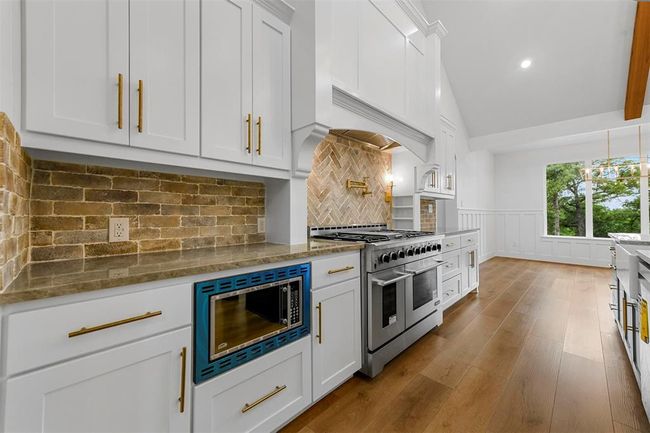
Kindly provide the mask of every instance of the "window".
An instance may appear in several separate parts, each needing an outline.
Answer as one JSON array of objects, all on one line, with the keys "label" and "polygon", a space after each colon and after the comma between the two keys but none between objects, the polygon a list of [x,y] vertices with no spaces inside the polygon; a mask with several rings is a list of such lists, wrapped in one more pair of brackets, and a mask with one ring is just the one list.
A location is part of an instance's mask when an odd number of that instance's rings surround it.
[{"label": "window", "polygon": [[[627,157],[610,160],[595,160],[591,162],[576,162],[551,164],[546,167],[546,202],[547,234],[557,236],[582,236],[605,237],[614,232],[641,233],[640,191],[641,179],[639,169],[639,157]],[[585,180],[581,172],[587,166],[591,179]],[[587,219],[587,215],[592,215],[591,221]]]},{"label": "window", "polygon": [[559,236],[585,236],[586,232],[585,221],[586,186],[579,170],[585,165],[581,162],[553,164],[546,166],[547,217],[547,234]]},{"label": "window", "polygon": [[[640,179],[638,171],[639,157],[633,158],[621,158],[611,161],[611,165],[620,166],[618,181],[613,174],[607,174],[607,160],[594,160],[593,180],[593,237],[607,237],[609,233],[640,233],[641,216],[640,211]],[[604,173],[599,172],[602,166]]]}]

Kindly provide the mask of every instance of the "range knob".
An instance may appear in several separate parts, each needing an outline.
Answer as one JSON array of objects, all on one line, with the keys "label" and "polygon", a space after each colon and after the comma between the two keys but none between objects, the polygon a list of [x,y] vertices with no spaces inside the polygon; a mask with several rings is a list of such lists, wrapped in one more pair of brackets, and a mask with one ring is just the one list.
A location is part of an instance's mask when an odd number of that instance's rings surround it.
[{"label": "range knob", "polygon": [[385,253],[380,256],[380,262],[385,263],[389,263],[391,259],[389,254]]},{"label": "range knob", "polygon": [[397,260],[398,258],[397,252],[393,251],[390,256],[391,260]]},{"label": "range knob", "polygon": [[406,252],[407,255],[409,256],[413,256],[414,254],[414,249],[413,247],[409,247]]},{"label": "range knob", "polygon": [[418,255],[421,253],[421,249],[420,247],[416,247],[415,250],[415,254]]},{"label": "range knob", "polygon": [[428,244],[426,247],[426,251],[429,252],[431,252],[433,248],[431,244]]},{"label": "range knob", "polygon": [[437,251],[441,251],[442,246],[440,245],[442,244],[437,244],[436,247]]},{"label": "range knob", "polygon": [[405,258],[405,251],[402,249],[398,251],[398,257],[401,258]]}]

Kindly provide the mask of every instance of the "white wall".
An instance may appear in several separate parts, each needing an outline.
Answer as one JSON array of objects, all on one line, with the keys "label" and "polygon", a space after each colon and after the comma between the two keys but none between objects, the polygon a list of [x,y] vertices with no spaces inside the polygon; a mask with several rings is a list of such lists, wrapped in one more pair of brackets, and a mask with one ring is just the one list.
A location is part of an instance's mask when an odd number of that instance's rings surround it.
[{"label": "white wall", "polygon": [[[496,227],[496,255],[536,259],[601,266],[607,266],[610,260],[608,247],[611,242],[606,239],[592,239],[545,236],[544,218],[545,198],[545,169],[547,164],[561,162],[574,162],[607,157],[606,133],[604,131],[596,141],[590,136],[588,140],[581,143],[574,143],[576,137],[567,137],[567,141],[572,143],[551,147],[498,154],[494,155],[495,185],[496,194],[494,215]],[[637,137],[628,130],[611,131],[612,157],[638,155]],[[644,130],[641,142],[646,142],[650,137],[650,133]]]},{"label": "white wall", "polygon": [[464,123],[445,70],[443,67],[442,74],[441,99],[441,115],[456,127],[457,184],[456,198],[452,200],[438,200],[438,223],[439,231],[446,231],[460,229],[479,228],[481,233],[479,257],[482,262],[495,254],[494,247],[495,229],[493,213],[495,202],[494,173],[494,156],[488,151],[471,151],[468,145],[469,139]]}]

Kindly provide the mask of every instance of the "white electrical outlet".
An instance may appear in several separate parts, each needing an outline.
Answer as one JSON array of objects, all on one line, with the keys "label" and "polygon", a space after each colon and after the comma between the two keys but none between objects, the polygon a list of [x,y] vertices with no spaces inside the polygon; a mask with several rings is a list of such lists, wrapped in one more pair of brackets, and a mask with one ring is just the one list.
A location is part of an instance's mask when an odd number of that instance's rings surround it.
[{"label": "white electrical outlet", "polygon": [[261,217],[259,218],[258,219],[258,233],[265,233],[265,218]]},{"label": "white electrical outlet", "polygon": [[109,218],[109,242],[123,242],[129,240],[129,218]]},{"label": "white electrical outlet", "polygon": [[428,204],[428,213],[431,214],[433,213],[433,204]]}]

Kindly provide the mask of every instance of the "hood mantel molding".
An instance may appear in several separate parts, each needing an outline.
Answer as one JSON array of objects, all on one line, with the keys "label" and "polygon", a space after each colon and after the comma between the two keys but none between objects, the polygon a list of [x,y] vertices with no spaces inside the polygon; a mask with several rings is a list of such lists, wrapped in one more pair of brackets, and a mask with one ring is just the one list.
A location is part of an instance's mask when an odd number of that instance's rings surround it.
[{"label": "hood mantel molding", "polygon": [[257,4],[265,8],[271,13],[276,16],[286,24],[290,24],[295,11],[295,8],[290,5],[283,0],[254,0]]},{"label": "hood mantel molding", "polygon": [[318,123],[312,123],[292,132],[293,153],[293,178],[307,178],[311,172],[315,149],[329,133],[330,127]]},{"label": "hood mantel molding", "polygon": [[398,118],[379,109],[370,104],[351,93],[334,85],[332,87],[332,103],[335,105],[352,112],[362,117],[384,126],[417,142],[424,145],[428,145],[433,141],[433,137],[411,126]]}]

